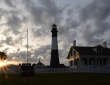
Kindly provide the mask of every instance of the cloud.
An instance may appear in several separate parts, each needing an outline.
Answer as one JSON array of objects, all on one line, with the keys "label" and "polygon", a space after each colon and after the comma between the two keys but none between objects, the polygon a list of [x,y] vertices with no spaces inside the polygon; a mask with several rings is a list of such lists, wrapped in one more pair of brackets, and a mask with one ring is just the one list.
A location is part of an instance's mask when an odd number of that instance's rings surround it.
[{"label": "cloud", "polygon": [[[90,20],[90,24],[94,26],[91,27],[83,28],[84,29],[83,34],[83,38],[85,39],[88,44],[90,44],[91,41],[95,43],[97,42],[98,43],[104,40],[105,39],[99,39],[101,38],[97,39],[99,38],[95,39],[94,37],[100,37],[104,36],[104,34],[110,27],[108,20],[109,19],[110,21],[110,13],[109,8],[110,10],[110,4],[109,6],[110,1],[108,0],[102,1],[104,0],[93,0],[91,3],[83,7],[79,10],[79,18],[82,23],[88,23]],[[89,30],[92,29],[93,29],[93,31]]]},{"label": "cloud", "polygon": [[[41,47],[37,49],[33,49],[32,51],[28,51],[28,61],[31,62],[38,62],[39,61],[39,57],[43,57],[43,61],[47,60],[48,62],[47,58],[50,58],[50,45],[45,45],[47,46],[41,46]],[[19,50],[18,52],[10,53],[8,56],[8,60],[12,61],[14,57],[14,59],[15,61],[17,57],[18,62],[22,61],[23,62],[27,62],[27,51],[21,51]],[[4,51],[6,52],[5,49]],[[8,50],[8,49],[7,48],[7,50]]]},{"label": "cloud", "polygon": [[19,31],[22,26],[23,23],[26,23],[24,21],[26,20],[23,20],[27,18],[24,18],[20,19],[17,15],[13,14],[11,15],[13,16],[8,17],[8,19],[7,23],[8,27],[12,30],[14,34],[19,34],[20,32]]},{"label": "cloud", "polygon": [[[7,0],[5,0],[5,2],[6,6],[11,8],[8,9],[4,7],[0,8],[0,19],[3,15],[6,19],[6,23],[1,26],[6,28],[2,34],[3,35],[5,36],[5,39],[1,42],[7,45],[15,47],[16,49],[20,48],[20,50],[16,51],[15,51],[9,55],[9,59],[15,60],[19,60],[19,56],[22,56],[21,60],[25,62],[26,60],[26,49],[23,48],[26,48],[26,32],[24,32],[24,30],[29,29],[29,38],[31,46],[28,47],[30,47],[29,56],[29,61],[32,62],[37,62],[39,57],[42,57],[42,61],[47,64],[48,62],[49,64],[50,57],[51,43],[50,45],[51,39],[51,32],[52,26],[55,22],[57,24],[58,34],[59,54],[61,61],[61,62],[65,62],[63,58],[65,58],[71,45],[72,45],[72,41],[76,39],[76,40],[81,41],[77,43],[79,44],[86,43],[85,45],[90,45],[94,46],[104,41],[110,42],[109,38],[106,38],[106,31],[108,35],[110,26],[109,21],[110,23],[110,4],[109,6],[110,1],[108,0],[94,0],[89,3],[88,3],[83,6],[71,8],[71,6],[68,10],[68,2],[66,5],[62,5],[58,6],[57,1],[51,0],[20,0],[18,4],[17,1]],[[7,49],[3,50],[7,52]]]},{"label": "cloud", "polygon": [[35,49],[33,53],[34,55],[34,57],[38,57],[41,56],[45,58],[49,56],[50,56],[50,52],[51,46],[49,45],[44,45],[46,46],[42,46],[37,49]]},{"label": "cloud", "polygon": [[[38,6],[32,3],[35,3],[33,2],[28,1],[30,0],[26,1],[23,0],[23,2],[25,6],[26,10],[30,12],[30,17],[31,15],[30,19],[31,18],[33,23],[37,25],[35,26],[40,25],[48,25],[46,24],[51,25],[55,22],[58,22],[59,24],[61,17],[60,15],[63,13],[64,7],[61,8],[57,6],[55,2],[51,0],[46,1],[44,0],[38,0],[39,4],[40,2],[40,7],[38,4]],[[29,5],[30,6],[27,5],[28,3]]]},{"label": "cloud", "polygon": [[8,15],[8,11],[6,9],[2,8],[0,8],[0,20],[2,16],[7,16]]},{"label": "cloud", "polygon": [[10,36],[6,38],[7,39],[2,41],[2,42],[7,44],[8,45],[12,45],[13,38]]},{"label": "cloud", "polygon": [[[13,1],[11,0],[4,0],[6,4],[10,7],[14,7],[15,8],[16,7]],[[15,1],[16,0],[14,0],[14,1]]]},{"label": "cloud", "polygon": [[36,28],[38,29],[34,28],[32,29],[31,30],[33,34],[33,37],[36,38],[36,37],[39,38],[40,36],[40,38],[45,36],[46,34],[46,30],[43,28]]},{"label": "cloud", "polygon": [[82,26],[82,32],[83,34],[81,38],[84,39],[84,40],[87,44],[95,46],[94,45],[100,44],[100,41],[101,43],[104,39],[100,36],[98,37],[97,38],[98,34],[96,31],[95,33],[93,29],[92,31],[92,26],[90,24],[86,24],[83,28]]},{"label": "cloud", "polygon": [[[14,0],[15,1],[9,0],[4,0],[5,3],[4,3],[9,9],[8,9],[4,6],[5,7],[0,7],[0,18],[3,17],[6,19],[2,19],[1,22],[2,23],[4,24],[1,26],[7,26],[8,30],[9,28],[13,34],[18,34],[21,32],[19,31],[21,27],[22,29],[22,26],[25,22],[25,25],[28,21],[28,18],[24,15],[22,10],[21,9],[16,7],[17,6],[19,5],[17,4],[21,4],[16,2],[18,1]],[[12,9],[9,8],[10,6]]]}]

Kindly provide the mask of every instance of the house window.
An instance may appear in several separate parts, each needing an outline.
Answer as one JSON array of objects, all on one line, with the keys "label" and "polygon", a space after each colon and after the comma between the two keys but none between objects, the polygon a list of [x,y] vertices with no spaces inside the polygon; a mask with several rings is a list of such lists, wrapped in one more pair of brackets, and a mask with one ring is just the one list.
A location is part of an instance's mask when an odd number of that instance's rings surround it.
[{"label": "house window", "polygon": [[70,54],[71,54],[72,57],[72,49]]},{"label": "house window", "polygon": [[102,61],[99,57],[99,59],[97,59],[97,65],[102,65]]},{"label": "house window", "polygon": [[89,65],[91,65],[91,60],[89,60]]},{"label": "house window", "polygon": [[70,61],[70,66],[73,66],[73,61]]},{"label": "house window", "polygon": [[99,53],[103,52],[102,51],[101,47],[97,47],[97,52]]},{"label": "house window", "polygon": [[106,65],[106,59],[103,59],[103,64]]},{"label": "house window", "polygon": [[76,55],[76,51],[74,49],[74,55]]},{"label": "house window", "polygon": [[78,63],[79,59],[74,59],[74,65],[78,65]]},{"label": "house window", "polygon": [[85,61],[84,64],[87,65],[87,59],[85,57]]},{"label": "house window", "polygon": [[100,65],[102,65],[102,61],[100,59]]}]

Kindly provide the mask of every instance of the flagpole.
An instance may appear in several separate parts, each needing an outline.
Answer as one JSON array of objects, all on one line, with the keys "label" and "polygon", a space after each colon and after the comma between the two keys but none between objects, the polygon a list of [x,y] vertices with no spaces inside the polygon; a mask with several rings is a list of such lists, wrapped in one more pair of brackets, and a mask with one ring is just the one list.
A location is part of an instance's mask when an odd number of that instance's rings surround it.
[{"label": "flagpole", "polygon": [[28,62],[28,28],[27,30],[27,64]]}]

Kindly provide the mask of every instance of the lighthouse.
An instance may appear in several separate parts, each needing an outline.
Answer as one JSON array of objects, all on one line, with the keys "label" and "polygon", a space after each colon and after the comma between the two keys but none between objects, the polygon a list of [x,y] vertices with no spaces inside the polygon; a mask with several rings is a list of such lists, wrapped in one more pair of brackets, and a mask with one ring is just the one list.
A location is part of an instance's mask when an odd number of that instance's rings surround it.
[{"label": "lighthouse", "polygon": [[59,64],[59,57],[58,48],[57,35],[58,29],[57,31],[57,26],[58,25],[54,24],[52,26],[52,32],[51,30],[52,34],[52,40],[51,51],[51,55],[50,68],[56,68]]}]

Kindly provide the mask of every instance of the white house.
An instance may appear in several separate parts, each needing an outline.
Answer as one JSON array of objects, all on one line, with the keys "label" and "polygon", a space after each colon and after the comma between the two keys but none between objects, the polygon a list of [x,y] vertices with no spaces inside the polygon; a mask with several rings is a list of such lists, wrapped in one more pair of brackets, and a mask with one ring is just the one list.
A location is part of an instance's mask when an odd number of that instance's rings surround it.
[{"label": "white house", "polygon": [[37,64],[33,64],[35,74],[36,73],[41,73],[39,72],[43,73],[46,67],[39,59],[39,62]]},{"label": "white house", "polygon": [[46,68],[46,67],[40,60],[39,58],[39,62],[37,64],[33,64],[34,68],[35,69],[39,69]]},{"label": "white house", "polygon": [[69,67],[73,69],[80,69],[78,68],[85,69],[91,69],[89,70],[94,69],[109,69],[110,67],[110,50],[107,46],[106,48],[106,42],[103,42],[102,45],[92,46],[94,47],[84,46],[76,46],[76,42],[74,39],[73,44],[73,46],[71,46],[69,52],[67,56],[67,58],[69,61]]}]

